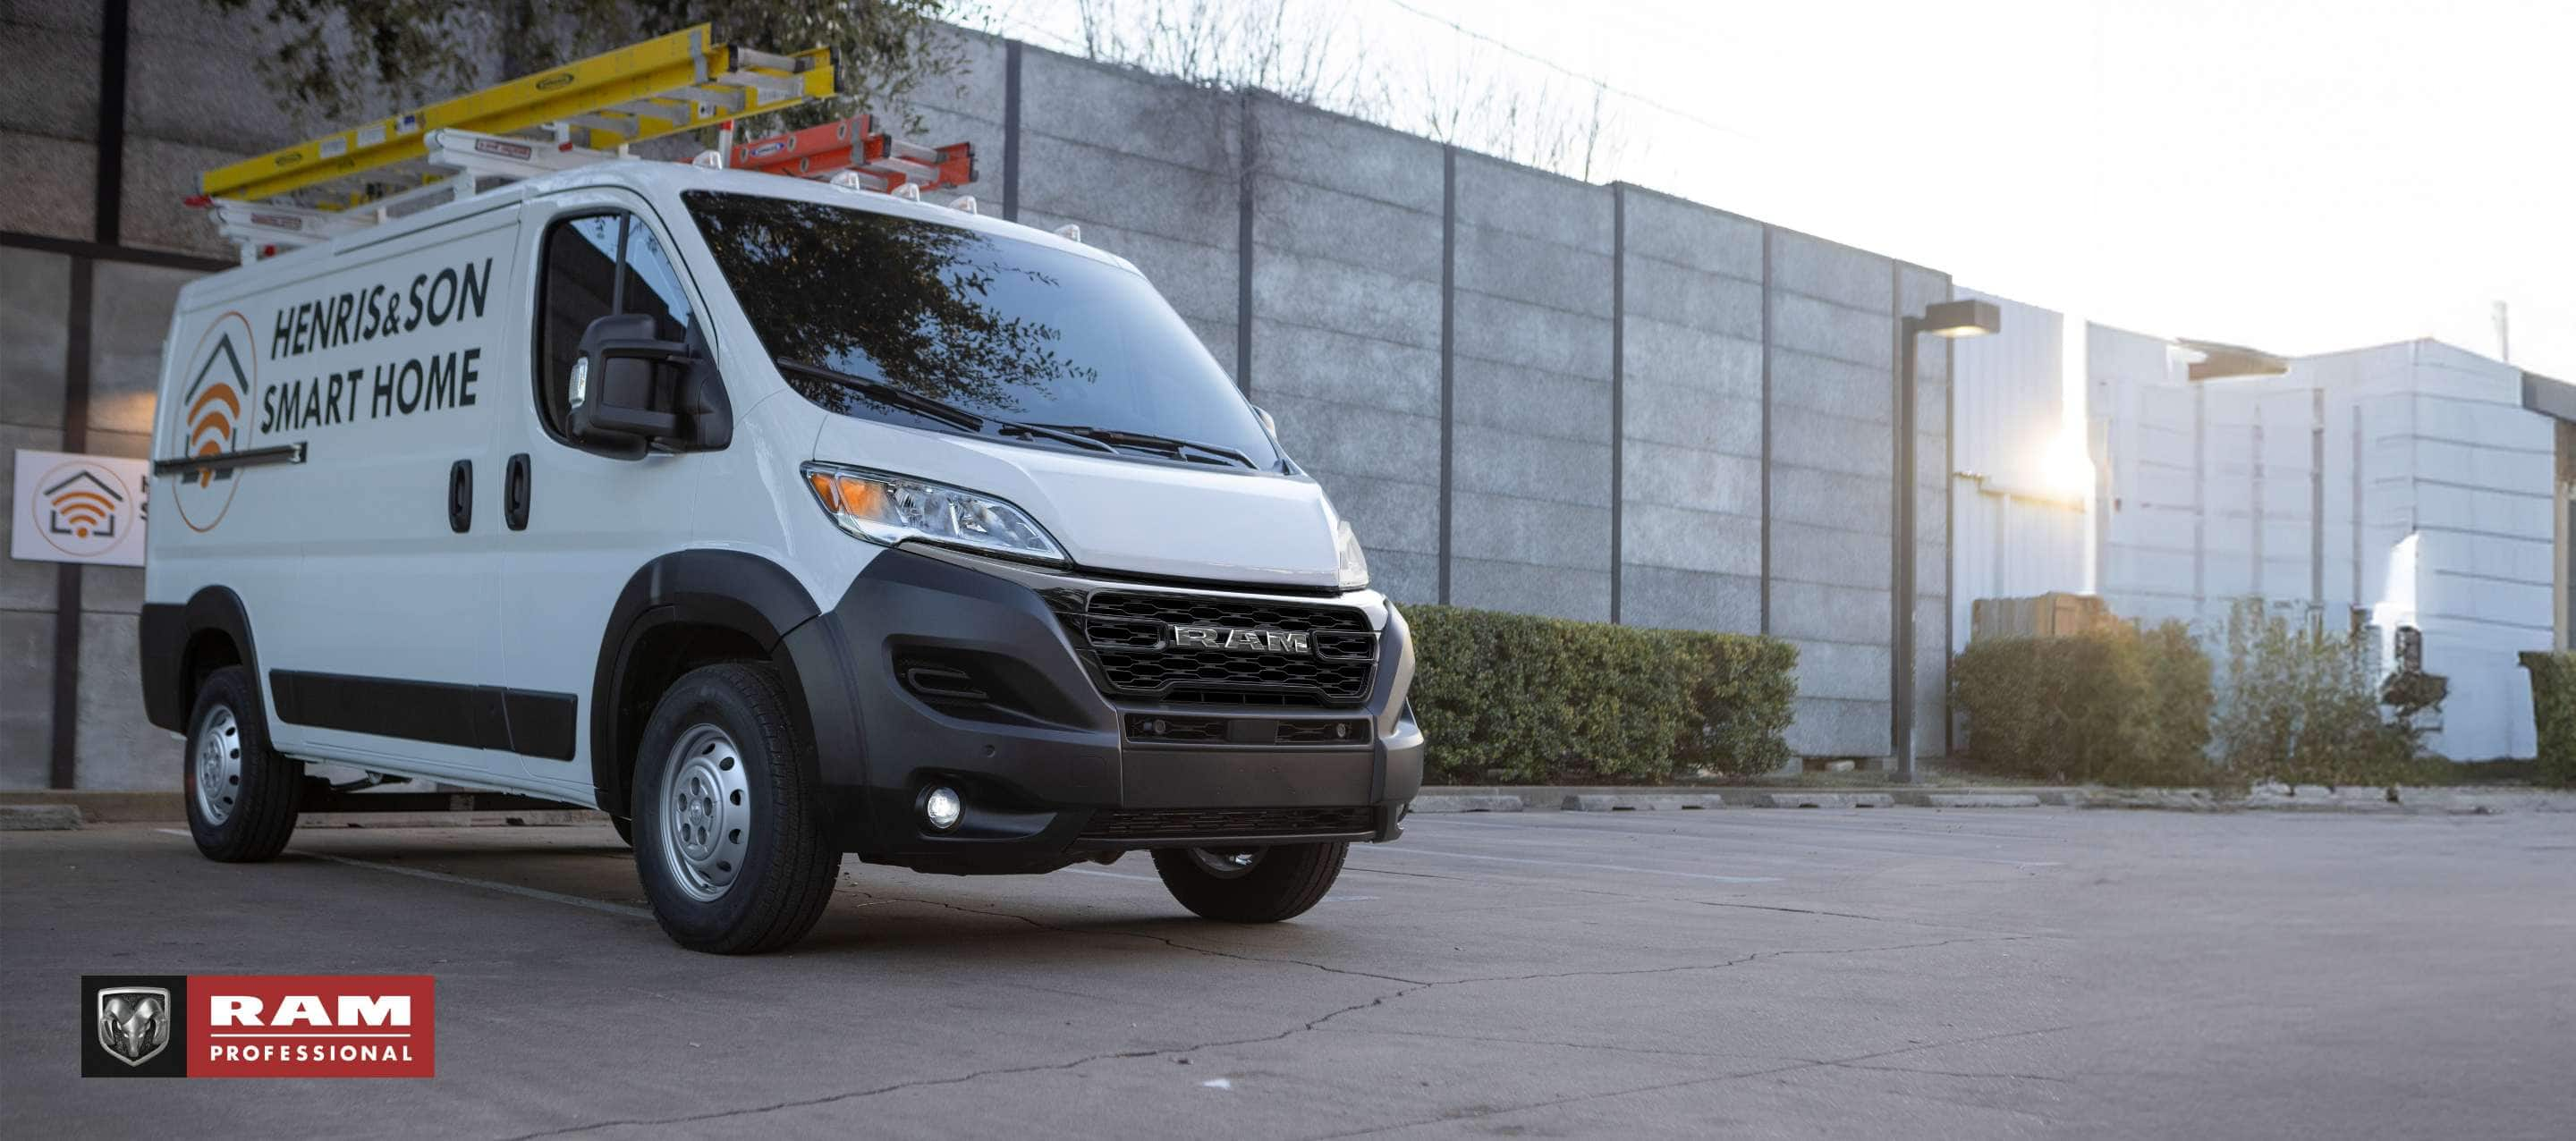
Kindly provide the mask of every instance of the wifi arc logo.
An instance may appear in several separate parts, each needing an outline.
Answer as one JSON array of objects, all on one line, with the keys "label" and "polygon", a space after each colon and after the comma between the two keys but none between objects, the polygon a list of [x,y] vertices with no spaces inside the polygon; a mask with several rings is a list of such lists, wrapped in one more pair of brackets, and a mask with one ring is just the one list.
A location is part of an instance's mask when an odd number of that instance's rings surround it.
[{"label": "wifi arc logo", "polygon": [[115,472],[99,464],[77,460],[54,467],[39,480],[31,504],[35,532],[59,551],[78,558],[94,558],[117,546],[132,534],[138,514],[134,493]]},{"label": "wifi arc logo", "polygon": [[[192,360],[190,383],[176,402],[177,430],[181,454],[201,457],[243,450],[249,434],[242,412],[255,382],[253,373],[258,358],[250,321],[237,312],[225,312],[206,331]],[[207,532],[222,521],[238,491],[242,473],[235,469],[196,471],[175,480],[174,495],[182,521],[194,531]]]}]

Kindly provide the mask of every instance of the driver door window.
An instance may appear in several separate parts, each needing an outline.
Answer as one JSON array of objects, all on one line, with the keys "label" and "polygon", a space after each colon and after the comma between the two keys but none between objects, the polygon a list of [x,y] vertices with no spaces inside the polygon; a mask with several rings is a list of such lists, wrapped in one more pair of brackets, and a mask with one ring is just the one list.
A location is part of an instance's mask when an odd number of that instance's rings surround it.
[{"label": "driver door window", "polygon": [[655,318],[657,338],[676,342],[686,339],[693,313],[676,271],[652,230],[626,212],[607,212],[560,219],[550,225],[543,248],[544,268],[540,297],[536,398],[545,428],[559,440],[570,441],[568,380],[585,331],[597,319],[615,314],[649,314]]}]

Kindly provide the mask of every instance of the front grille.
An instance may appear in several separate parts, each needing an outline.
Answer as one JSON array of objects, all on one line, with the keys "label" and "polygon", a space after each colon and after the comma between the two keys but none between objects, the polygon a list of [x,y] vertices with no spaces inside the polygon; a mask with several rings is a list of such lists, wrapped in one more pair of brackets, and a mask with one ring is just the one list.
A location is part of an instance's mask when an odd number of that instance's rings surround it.
[{"label": "front grille", "polygon": [[1315,808],[1108,809],[1096,813],[1080,837],[1087,840],[1214,839],[1245,837],[1326,835],[1372,832],[1375,824],[1373,810],[1365,806]]},{"label": "front grille", "polygon": [[[1105,696],[1210,705],[1353,706],[1365,700],[1373,685],[1379,637],[1358,608],[1231,597],[1120,591],[1084,592],[1059,588],[1043,591]],[[1245,652],[1176,645],[1170,639],[1174,625],[1309,633],[1314,653]]]}]

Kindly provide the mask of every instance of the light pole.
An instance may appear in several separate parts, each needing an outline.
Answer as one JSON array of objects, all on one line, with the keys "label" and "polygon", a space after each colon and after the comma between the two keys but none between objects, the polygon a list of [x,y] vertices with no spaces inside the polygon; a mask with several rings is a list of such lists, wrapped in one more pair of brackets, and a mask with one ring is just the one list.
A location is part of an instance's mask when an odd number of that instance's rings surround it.
[{"label": "light pole", "polygon": [[[1895,402],[1895,431],[1893,489],[1891,632],[1891,752],[1899,783],[1916,782],[1915,727],[1915,663],[1914,614],[1916,590],[1916,369],[1918,337],[1925,334],[1952,339],[1998,332],[2000,325],[1999,307],[1985,300],[1961,299],[1933,303],[1920,315],[1906,315],[1900,322],[1900,364]],[[1945,423],[1945,433],[1956,429]]]}]

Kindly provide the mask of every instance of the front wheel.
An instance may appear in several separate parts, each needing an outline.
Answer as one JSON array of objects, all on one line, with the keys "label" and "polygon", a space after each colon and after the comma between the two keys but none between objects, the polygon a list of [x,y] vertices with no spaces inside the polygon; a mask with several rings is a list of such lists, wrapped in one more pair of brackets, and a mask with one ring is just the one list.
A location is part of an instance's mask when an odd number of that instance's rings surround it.
[{"label": "front wheel", "polygon": [[761,953],[782,948],[803,937],[821,917],[836,878],[839,854],[827,846],[783,689],[773,669],[758,664],[727,663],[698,668],[678,679],[659,701],[643,732],[633,782],[631,825],[639,874],[656,918],[671,939],[693,950],[727,954]]},{"label": "front wheel", "polygon": [[1214,920],[1247,924],[1279,922],[1300,915],[1322,900],[1338,877],[1347,853],[1348,843],[1319,843],[1251,849],[1157,849],[1152,854],[1157,873],[1177,901],[1195,914]]}]

